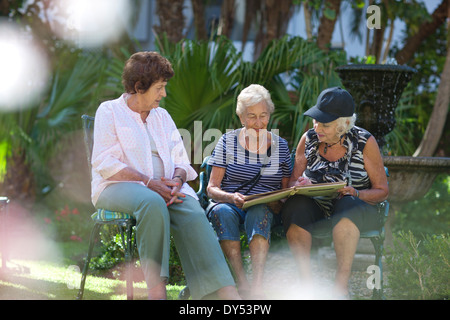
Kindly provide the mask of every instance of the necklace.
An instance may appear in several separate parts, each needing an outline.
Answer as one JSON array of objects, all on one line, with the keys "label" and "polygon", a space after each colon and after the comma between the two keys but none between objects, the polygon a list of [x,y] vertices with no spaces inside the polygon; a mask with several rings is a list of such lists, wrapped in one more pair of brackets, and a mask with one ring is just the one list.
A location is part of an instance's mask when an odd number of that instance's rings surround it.
[{"label": "necklace", "polygon": [[341,142],[343,135],[342,135],[338,141],[332,144],[328,144],[324,142],[325,143],[324,152],[324,156],[327,152],[328,148],[330,148],[337,144],[337,143],[341,143]]}]

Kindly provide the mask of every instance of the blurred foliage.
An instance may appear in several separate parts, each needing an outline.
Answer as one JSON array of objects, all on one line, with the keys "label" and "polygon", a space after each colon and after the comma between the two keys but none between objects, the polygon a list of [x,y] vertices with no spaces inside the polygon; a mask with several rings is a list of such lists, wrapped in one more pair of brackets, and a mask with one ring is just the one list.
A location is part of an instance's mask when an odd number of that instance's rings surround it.
[{"label": "blurred foliage", "polygon": [[[276,108],[268,128],[280,129],[280,135],[288,140],[291,148],[295,148],[301,136],[307,128],[310,119],[303,116],[303,112],[316,103],[317,96],[324,88],[342,84],[334,68],[339,65],[346,64],[346,54],[341,51],[333,51],[325,54],[315,44],[298,37],[286,37],[271,41],[255,62],[245,61],[229,39],[222,36],[209,41],[201,41],[183,40],[176,44],[172,44],[164,38],[157,40],[158,50],[172,62],[175,75],[167,84],[167,97],[162,100],[161,106],[168,110],[178,127],[194,132],[194,121],[201,121],[203,130],[214,128],[224,133],[228,129],[234,129],[241,126],[235,111],[237,97],[242,89],[253,83],[261,84],[269,90]],[[112,57],[106,71],[108,78],[104,86],[118,95],[122,92],[121,75],[125,60]]]},{"label": "blurred foliage", "polygon": [[[124,258],[125,250],[120,233],[117,226],[107,225],[102,227],[100,234],[101,248],[101,252],[96,256],[91,259],[90,267],[94,272],[94,273],[113,278],[122,278],[124,274]],[[173,237],[171,236],[170,241],[169,274],[168,284],[172,284],[185,285],[185,276],[182,268],[180,259],[174,243]],[[135,246],[133,253],[134,265],[136,269],[140,267],[139,254]],[[135,237],[135,232],[133,232],[133,237]],[[138,276],[137,280],[141,280]]]},{"label": "blurred foliage", "polygon": [[[49,90],[42,100],[36,101],[36,105],[29,108],[14,112],[0,112],[0,141],[9,150],[24,154],[26,164],[31,167],[35,176],[36,192],[39,197],[43,190],[51,190],[59,183],[52,180],[50,161],[60,150],[61,145],[57,142],[65,135],[81,127],[80,115],[90,107],[97,107],[107,59],[100,54],[67,48],[61,51],[58,62],[54,69]],[[19,165],[9,156],[9,151],[4,159],[6,167]]]},{"label": "blurred foliage", "polygon": [[417,239],[412,232],[400,232],[394,240],[394,247],[389,251],[386,260],[389,269],[388,278],[388,285],[392,292],[392,298],[397,299],[426,300],[436,299],[447,300],[450,298],[450,243],[449,234],[426,236],[421,240]]},{"label": "blurred foliage", "polygon": [[193,42],[186,40],[179,43],[173,48],[160,48],[160,50],[173,64],[175,76],[169,83],[167,87],[168,96],[163,100],[163,105],[173,116],[178,127],[193,131],[193,121],[202,121],[203,128],[217,128],[223,133],[228,129],[234,129],[241,126],[235,111],[237,97],[242,89],[251,84],[260,84],[268,89],[276,107],[268,128],[280,129],[280,135],[288,139],[291,148],[295,148],[306,127],[307,119],[303,119],[303,112],[315,103],[319,92],[329,86],[340,84],[340,80],[333,68],[347,62],[343,52],[332,52],[326,55],[315,44],[298,37],[286,37],[271,41],[255,62],[243,61],[241,54],[237,52],[231,41],[223,37],[218,37],[212,42]]},{"label": "blurred foliage", "polygon": [[421,199],[406,203],[400,206],[396,207],[395,218],[393,228],[393,232],[410,231],[417,237],[421,237],[424,235],[441,234],[446,233],[450,230],[450,176],[446,174],[440,174],[436,179],[432,186],[425,196]]},{"label": "blurred foliage", "polygon": [[406,87],[403,92],[396,109],[395,110],[395,114],[396,124],[393,130],[385,136],[386,144],[382,151],[388,155],[393,156],[408,156],[414,153],[416,146],[412,141],[414,141],[416,137],[417,132],[414,127],[417,126],[418,118],[411,115],[417,107],[413,104],[416,97],[416,89],[411,81]]},{"label": "blurred foliage", "polygon": [[[397,123],[396,129],[399,129],[399,138],[403,137],[410,147],[404,148],[398,155],[413,155],[408,151],[416,148],[420,143],[427,126],[435,102],[437,90],[445,61],[446,54],[447,36],[446,27],[444,23],[435,33],[430,35],[423,41],[418,49],[415,53],[412,61],[407,65],[419,71],[413,77],[403,95],[396,115]],[[437,151],[441,156],[445,155],[450,156],[450,146],[445,143],[441,143],[438,147]],[[450,134],[450,127],[447,120],[447,124],[440,140],[444,142],[446,137]],[[399,49],[398,44],[392,48],[392,56],[394,56]],[[390,146],[395,146],[392,142]]]},{"label": "blurred foliage", "polygon": [[71,241],[80,242],[88,240],[92,228],[90,216],[83,214],[75,207],[70,207],[66,204],[64,207],[56,210],[51,214],[50,213],[42,217],[41,223],[45,226],[44,230],[56,240],[64,242]]}]

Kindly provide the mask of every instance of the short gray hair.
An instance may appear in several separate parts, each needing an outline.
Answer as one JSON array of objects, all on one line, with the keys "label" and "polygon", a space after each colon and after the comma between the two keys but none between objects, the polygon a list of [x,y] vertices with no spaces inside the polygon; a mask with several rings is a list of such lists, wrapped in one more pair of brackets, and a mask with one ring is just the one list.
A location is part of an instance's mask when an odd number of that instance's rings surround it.
[{"label": "short gray hair", "polygon": [[243,114],[246,108],[254,105],[262,101],[266,102],[269,113],[272,114],[274,111],[274,105],[271,99],[271,96],[268,90],[262,86],[257,84],[251,84],[251,85],[242,90],[237,99],[236,113],[239,117]]},{"label": "short gray hair", "polygon": [[337,136],[340,137],[344,134],[348,132],[355,125],[356,119],[356,115],[355,112],[352,116],[348,117],[341,117],[336,120],[337,124],[336,130],[337,132]]}]

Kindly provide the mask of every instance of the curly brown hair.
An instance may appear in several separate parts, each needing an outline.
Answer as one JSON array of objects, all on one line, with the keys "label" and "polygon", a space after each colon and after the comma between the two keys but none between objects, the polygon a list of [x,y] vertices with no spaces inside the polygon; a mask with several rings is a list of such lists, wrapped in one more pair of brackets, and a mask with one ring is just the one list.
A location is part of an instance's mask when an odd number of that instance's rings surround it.
[{"label": "curly brown hair", "polygon": [[137,52],[128,59],[125,64],[122,75],[122,83],[126,92],[133,94],[138,92],[143,93],[147,91],[154,82],[161,81],[168,81],[174,74],[171,64],[167,59],[156,52]]}]

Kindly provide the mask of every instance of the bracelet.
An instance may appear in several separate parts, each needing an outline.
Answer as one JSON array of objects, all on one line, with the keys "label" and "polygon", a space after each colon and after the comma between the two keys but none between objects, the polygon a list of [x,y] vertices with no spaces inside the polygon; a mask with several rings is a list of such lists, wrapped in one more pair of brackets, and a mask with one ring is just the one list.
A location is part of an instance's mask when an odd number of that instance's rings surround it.
[{"label": "bracelet", "polygon": [[356,189],[355,188],[356,193],[356,197],[359,198],[359,191]]},{"label": "bracelet", "polygon": [[149,183],[151,179],[151,178],[149,178],[146,184],[146,186],[147,188]]},{"label": "bracelet", "polygon": [[181,180],[183,186],[184,182],[183,178],[179,175],[175,176],[171,179],[178,178]]}]

